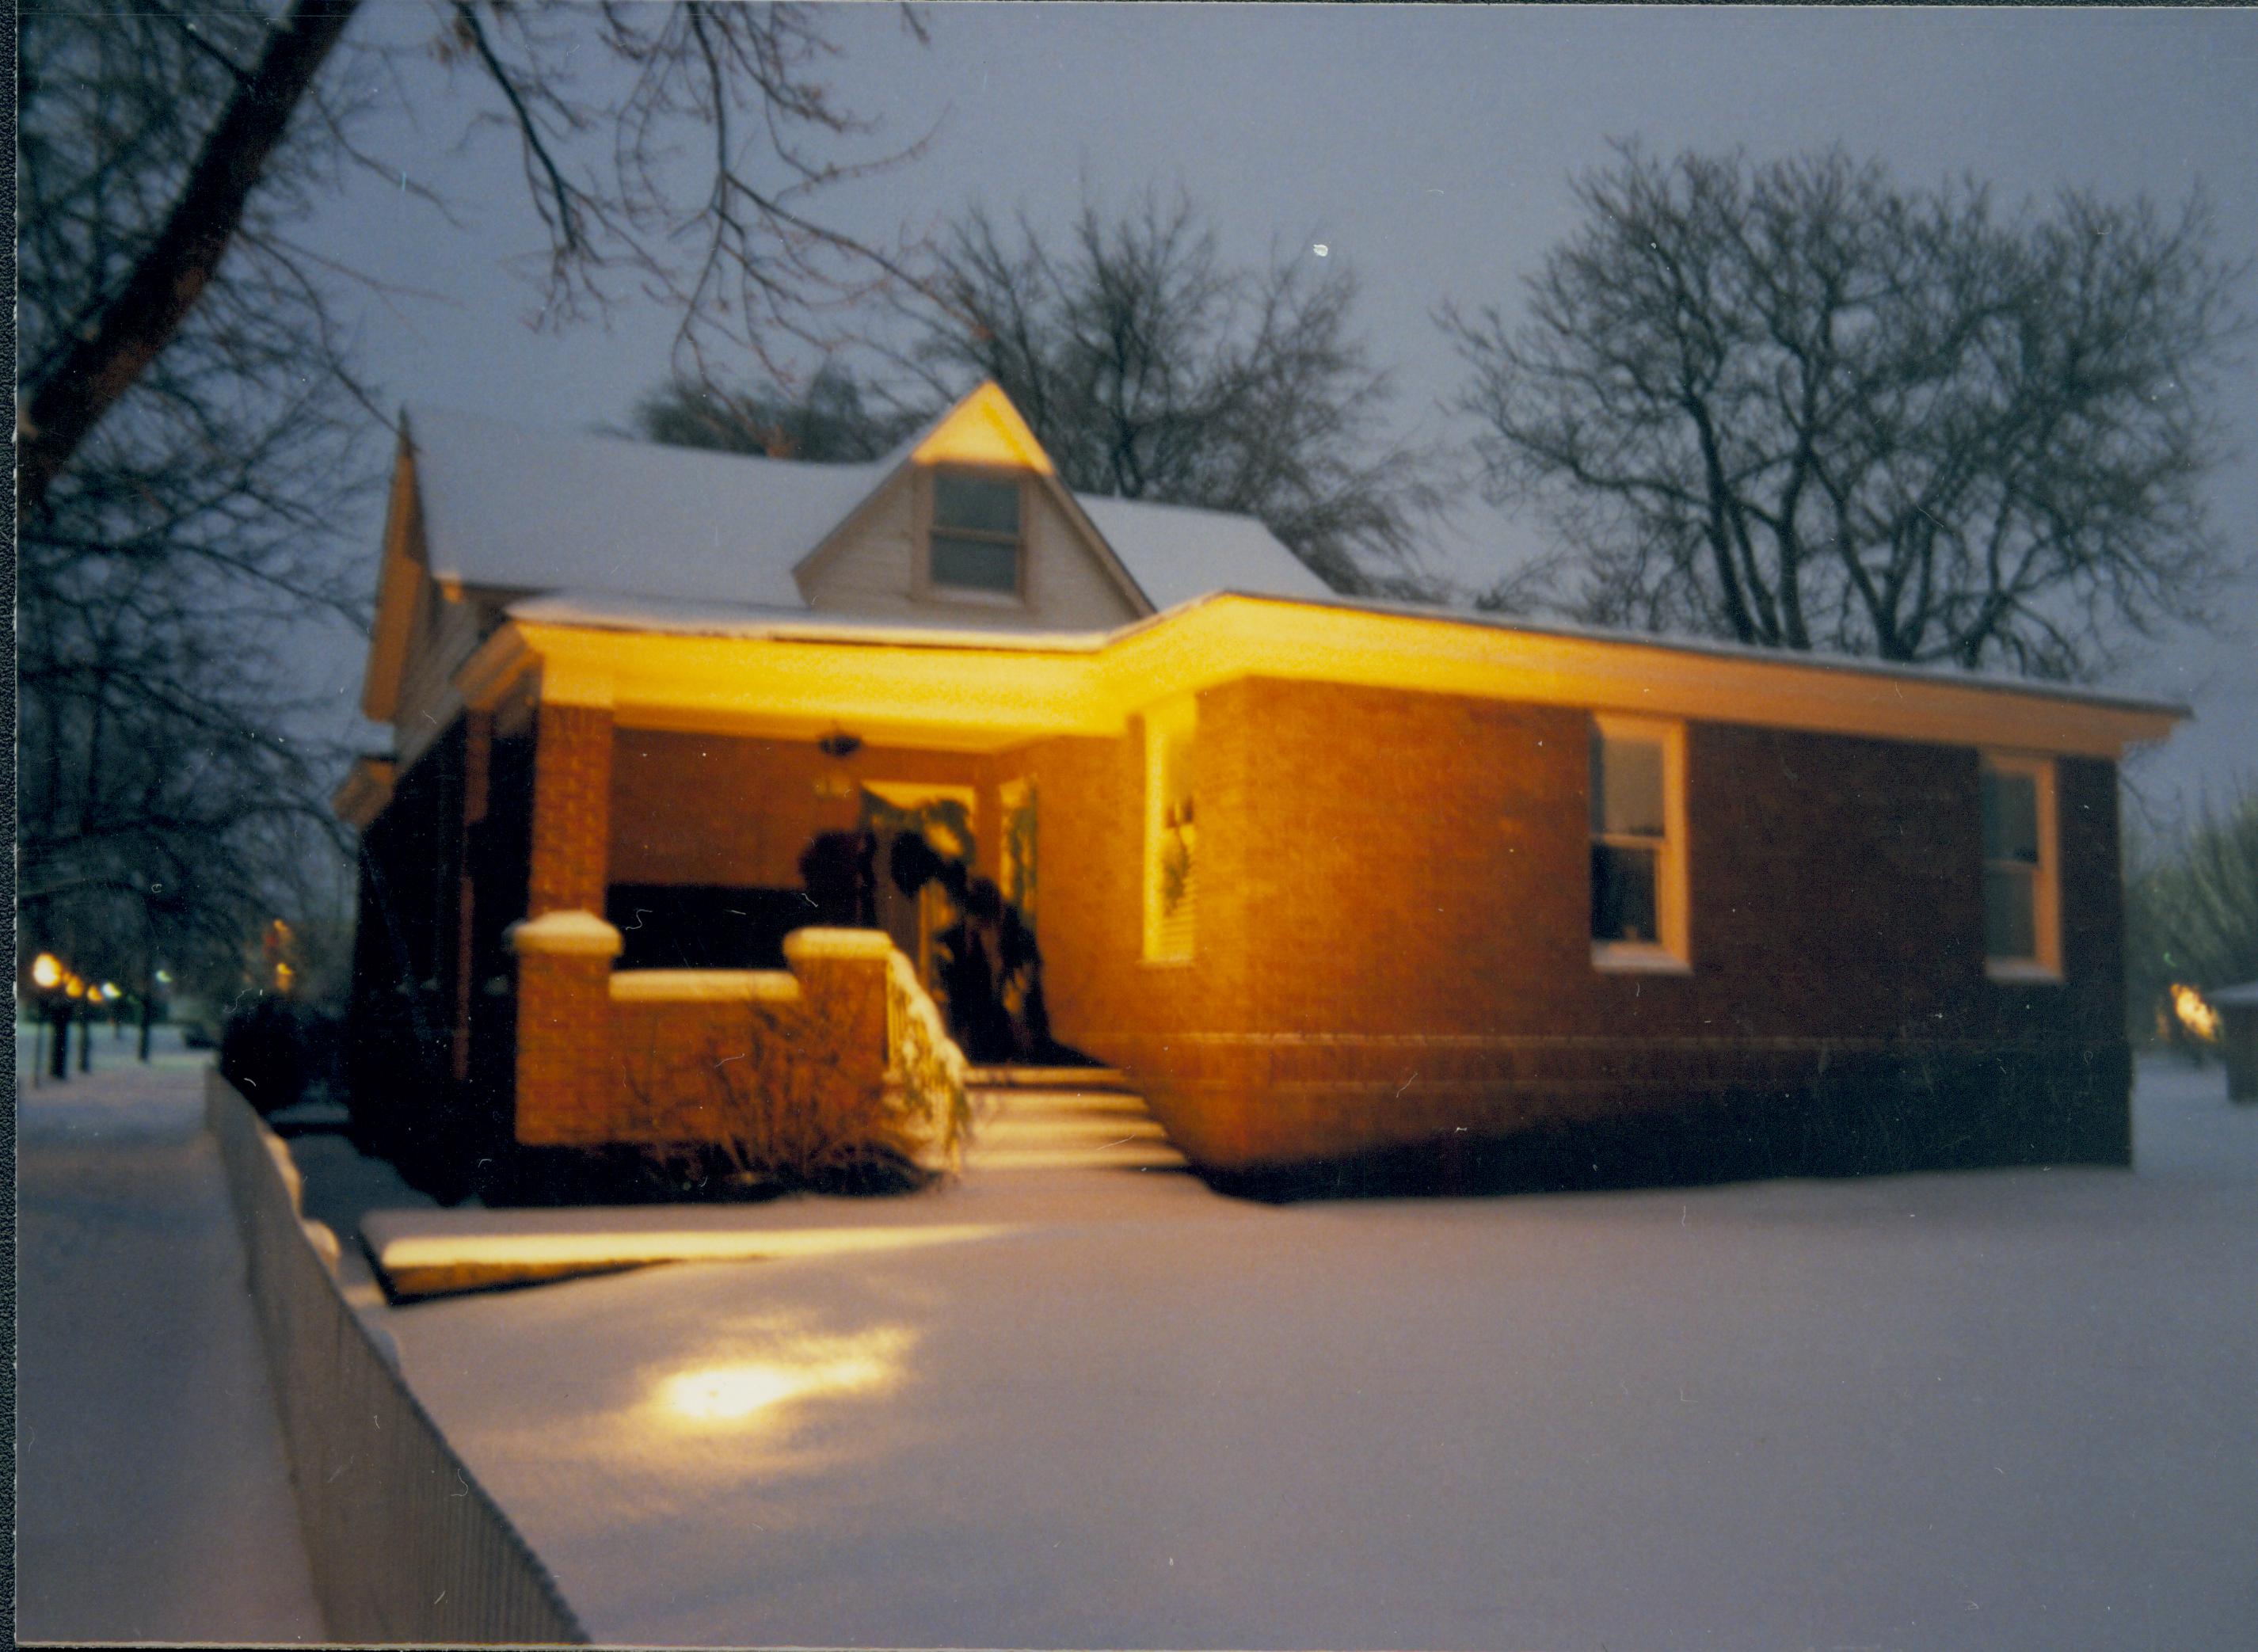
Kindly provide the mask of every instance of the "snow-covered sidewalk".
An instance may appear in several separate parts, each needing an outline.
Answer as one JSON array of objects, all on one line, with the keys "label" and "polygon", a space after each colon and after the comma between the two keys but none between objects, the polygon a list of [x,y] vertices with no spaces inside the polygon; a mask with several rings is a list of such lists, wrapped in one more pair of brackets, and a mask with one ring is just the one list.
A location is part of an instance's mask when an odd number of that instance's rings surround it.
[{"label": "snow-covered sidewalk", "polygon": [[1088,1177],[962,1188],[919,1202],[927,1221],[991,1230],[962,1243],[669,1267],[387,1313],[416,1389],[600,1640],[768,1644],[2049,1648],[2249,1644],[2258,1590],[2258,1110],[2229,1109],[2218,1073],[2143,1074],[2138,1172],[2039,1171],[1550,1197],[1260,1207],[1218,1198],[1186,1178]]},{"label": "snow-covered sidewalk", "polygon": [[17,1632],[24,1641],[196,1640],[252,1645],[323,1638],[273,1402],[249,1303],[244,1261],[214,1145],[202,1130],[202,1062],[175,1053],[147,1070],[103,1047],[98,1035],[95,1072],[18,1092]]}]

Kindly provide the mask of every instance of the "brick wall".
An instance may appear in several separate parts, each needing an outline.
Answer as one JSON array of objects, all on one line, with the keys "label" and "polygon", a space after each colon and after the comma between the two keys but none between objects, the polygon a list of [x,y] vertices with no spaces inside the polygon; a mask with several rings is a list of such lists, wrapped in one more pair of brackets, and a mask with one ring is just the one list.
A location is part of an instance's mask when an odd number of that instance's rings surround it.
[{"label": "brick wall", "polygon": [[554,911],[603,911],[611,827],[613,727],[607,710],[544,703],[538,711],[529,909],[534,916]]},{"label": "brick wall", "polygon": [[1997,985],[1983,973],[1977,755],[1970,750],[1708,724],[1687,730],[1691,975],[1609,974],[1589,954],[1586,719],[1577,712],[1341,686],[1253,679],[1202,696],[1195,763],[1204,854],[1198,943],[1188,965],[1140,961],[1140,740],[1048,741],[1017,755],[1039,782],[1047,986],[1059,1036],[1132,1069],[1188,1152],[1225,1170],[1463,1135],[1489,1137],[1651,1114],[1735,1109],[1733,1129],[1796,1138],[1808,1163],[1850,1168],[2058,1158],[2121,1160],[2127,1152],[2113,766],[2066,759],[2058,769],[2065,981],[2058,986]]},{"label": "brick wall", "polygon": [[709,1143],[749,1130],[767,1137],[821,1131],[828,1122],[868,1117],[880,1102],[886,1065],[886,1005],[883,966],[817,961],[795,966],[799,993],[794,998],[727,1001],[627,1001],[611,1006],[621,1064],[605,1140],[656,1144]]},{"label": "brick wall", "polygon": [[792,942],[790,975],[691,972],[667,979],[650,975],[614,978],[611,951],[593,939],[609,927],[592,919],[563,925],[531,923],[518,930],[521,1029],[516,1141],[530,1148],[711,1142],[748,1126],[749,1104],[762,1103],[768,1126],[866,1117],[880,1101],[886,1065],[887,1013],[884,940],[865,932],[805,931]]},{"label": "brick wall", "polygon": [[631,728],[618,731],[610,768],[611,880],[622,883],[709,884],[785,889],[799,885],[799,859],[811,840],[822,832],[854,829],[860,806],[852,791],[841,798],[819,796],[818,781],[894,782],[975,787],[980,797],[974,824],[981,870],[992,872],[998,824],[989,759],[963,754],[866,748],[845,761],[827,757],[811,743],[689,734]]},{"label": "brick wall", "polygon": [[608,999],[611,958],[587,954],[539,955],[523,951],[518,962],[516,997],[518,1039],[515,1081],[514,1138],[520,1144],[532,1145],[588,1145],[614,1139],[621,1111],[617,1046]]}]

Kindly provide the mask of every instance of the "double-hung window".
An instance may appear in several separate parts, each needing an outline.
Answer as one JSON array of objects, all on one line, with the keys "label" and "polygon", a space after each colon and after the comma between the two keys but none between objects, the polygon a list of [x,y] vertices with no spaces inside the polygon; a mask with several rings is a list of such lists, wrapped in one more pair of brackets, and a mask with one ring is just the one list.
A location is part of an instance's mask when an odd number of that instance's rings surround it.
[{"label": "double-hung window", "polygon": [[1023,596],[1024,552],[1020,484],[1016,479],[942,469],[934,472],[927,567],[928,586],[938,592],[1008,598]]},{"label": "double-hung window", "polygon": [[2058,883],[2055,861],[2056,803],[2053,765],[2043,758],[1985,753],[1981,764],[1984,932],[1986,970],[1996,980],[2049,980],[2060,977]]},{"label": "double-hung window", "polygon": [[1683,726],[1638,719],[1601,716],[1594,718],[1590,736],[1590,796],[1591,932],[1594,963],[1603,968],[1681,971],[1688,968]]}]

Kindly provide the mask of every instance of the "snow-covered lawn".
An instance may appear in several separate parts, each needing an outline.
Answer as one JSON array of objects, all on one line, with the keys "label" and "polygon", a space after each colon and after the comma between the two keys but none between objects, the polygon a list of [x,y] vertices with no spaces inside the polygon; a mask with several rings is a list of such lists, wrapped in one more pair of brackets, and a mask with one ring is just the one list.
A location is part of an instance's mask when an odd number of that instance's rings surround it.
[{"label": "snow-covered lawn", "polygon": [[914,1206],[927,1221],[993,1230],[969,1242],[669,1267],[388,1313],[415,1387],[600,1639],[664,1643],[1713,1648],[2188,1648],[2258,1645],[2258,1110],[2229,1108],[2219,1070],[2143,1072],[2135,1173],[2070,1169],[1551,1197],[1253,1207],[1169,1176],[982,1177]]}]

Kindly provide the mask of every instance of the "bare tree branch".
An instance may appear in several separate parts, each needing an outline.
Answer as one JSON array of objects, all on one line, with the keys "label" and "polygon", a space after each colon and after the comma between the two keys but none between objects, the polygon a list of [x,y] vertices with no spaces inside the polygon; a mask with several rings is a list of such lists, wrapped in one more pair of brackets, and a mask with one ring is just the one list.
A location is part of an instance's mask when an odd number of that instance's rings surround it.
[{"label": "bare tree branch", "polygon": [[1576,186],[1586,226],[1547,259],[1516,323],[1494,308],[1441,316],[1473,372],[1459,405],[1477,417],[1492,498],[1551,510],[1578,576],[1567,600],[1587,617],[1706,630],[1750,643],[2071,675],[2093,668],[2123,634],[2202,615],[2222,562],[2197,484],[2218,450],[2209,386],[2247,324],[2235,294],[2245,269],[2215,258],[2200,197],[2169,219],[2145,201],[2116,206],[2080,193],[2006,216],[1977,183],[1910,191],[1836,151],[1766,166],[1687,153],[1666,164],[1631,146]]},{"label": "bare tree branch", "polygon": [[1417,557],[1424,528],[1442,500],[1441,469],[1432,451],[1390,438],[1387,427],[1392,387],[1349,330],[1356,283],[1337,261],[1319,275],[1304,257],[1236,269],[1225,263],[1213,232],[1182,197],[1111,217],[1088,202],[1066,236],[1047,238],[1022,217],[1006,230],[983,209],[967,215],[936,256],[934,275],[895,302],[906,335],[889,356],[920,390],[910,399],[930,408],[983,377],[996,379],[1020,409],[1070,486],[1080,490],[1257,515],[1316,572],[1339,589],[1424,596],[1432,588]]},{"label": "bare tree branch", "polygon": [[[139,377],[174,335],[217,272],[274,147],[282,141],[295,110],[359,6],[359,0],[299,0],[269,36],[256,69],[244,80],[206,141],[172,210],[126,283],[39,380],[28,386],[18,423],[18,510],[27,517],[41,510],[49,486],[97,422]],[[193,28],[186,37],[203,44]]]}]

